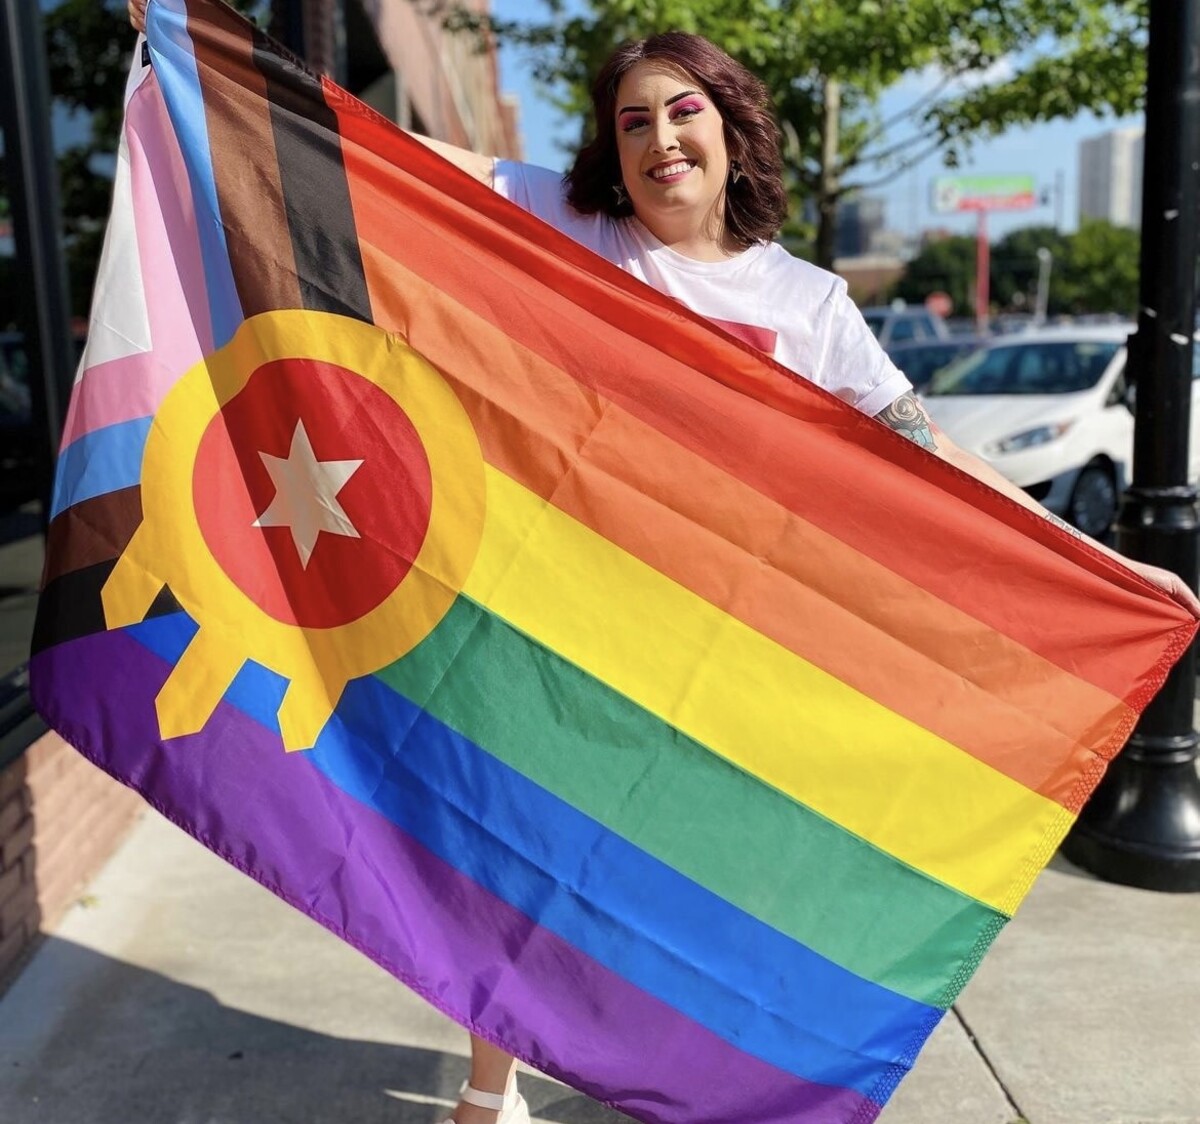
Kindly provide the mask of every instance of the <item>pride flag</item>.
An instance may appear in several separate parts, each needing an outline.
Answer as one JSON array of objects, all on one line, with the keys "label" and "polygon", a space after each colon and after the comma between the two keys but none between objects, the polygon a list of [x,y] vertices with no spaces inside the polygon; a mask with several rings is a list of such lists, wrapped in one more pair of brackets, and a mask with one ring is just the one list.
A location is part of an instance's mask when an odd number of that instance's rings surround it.
[{"label": "pride flag", "polygon": [[453,1018],[547,1072],[647,1122],[865,1122],[874,1118],[1050,854],[1195,628],[1185,613],[1131,573],[615,269],[474,182],[285,53],[216,0],[153,0],[146,59],[131,72],[114,205],[89,337],[62,448],[32,669],[36,704],[66,739],[212,849],[358,948]]}]

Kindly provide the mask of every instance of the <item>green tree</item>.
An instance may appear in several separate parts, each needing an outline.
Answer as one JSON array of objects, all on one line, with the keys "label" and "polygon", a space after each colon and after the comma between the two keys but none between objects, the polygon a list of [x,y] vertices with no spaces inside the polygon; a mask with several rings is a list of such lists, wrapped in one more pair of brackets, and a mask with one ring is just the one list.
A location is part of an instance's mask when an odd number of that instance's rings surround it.
[{"label": "green tree", "polygon": [[904,275],[896,284],[891,295],[913,304],[921,304],[930,293],[944,290],[954,303],[953,316],[973,315],[973,292],[976,264],[976,239],[971,236],[952,236],[928,242],[908,265]]},{"label": "green tree", "polygon": [[[1077,232],[1065,236],[1049,227],[1028,227],[1013,231],[990,247],[989,289],[993,306],[1003,310],[1031,311],[1033,307],[1039,268],[1038,248],[1050,249],[1052,260],[1047,308],[1049,315],[1115,312],[1131,316],[1135,313],[1138,288],[1139,235],[1136,231],[1099,220],[1085,220]],[[956,316],[973,314],[972,295],[976,264],[976,241],[971,236],[956,236],[928,243],[907,267],[904,277],[894,286],[891,296],[919,304],[932,291],[942,290],[952,295]]]},{"label": "green tree", "polygon": [[[1067,238],[1050,226],[1032,226],[1015,230],[992,245],[990,253],[990,293],[992,304],[1003,310],[1028,311],[1034,309],[1040,265],[1038,251],[1043,248],[1051,252],[1051,278],[1057,268],[1061,270]],[[1048,310],[1053,312],[1062,311],[1052,303]]]},{"label": "green tree", "polygon": [[[1137,106],[1144,77],[1143,51],[1147,0],[746,0],[738,6],[719,0],[589,0],[582,10],[558,0],[542,0],[542,16],[525,20],[496,22],[460,6],[448,16],[451,27],[484,30],[531,52],[535,76],[548,87],[562,110],[583,115],[591,77],[617,42],[671,28],[700,32],[720,43],[767,82],[785,135],[784,158],[796,198],[813,200],[817,216],[815,256],[819,264],[831,265],[837,207],[848,193],[875,188],[939,149],[954,163],[975,138],[1021,123],[1073,115],[1083,109],[1126,113]],[[885,119],[878,110],[880,95],[905,75],[923,71],[938,75],[927,92],[898,115]]]},{"label": "green tree", "polygon": [[[86,314],[111,200],[112,180],[122,114],[123,93],[135,36],[128,22],[125,0],[62,0],[45,4],[44,29],[51,92],[58,109],[71,122],[69,143],[58,146],[58,171],[71,310],[74,315]],[[233,0],[233,6],[253,15],[262,13],[265,0]],[[0,213],[8,214],[8,199],[0,181]]]},{"label": "green tree", "polygon": [[1054,278],[1050,287],[1050,306],[1052,310],[1074,313],[1099,312],[1118,312],[1132,317],[1136,314],[1138,294],[1138,266],[1140,239],[1137,231],[1100,220],[1085,220],[1078,231],[1065,240],[1061,262],[1056,260]]}]

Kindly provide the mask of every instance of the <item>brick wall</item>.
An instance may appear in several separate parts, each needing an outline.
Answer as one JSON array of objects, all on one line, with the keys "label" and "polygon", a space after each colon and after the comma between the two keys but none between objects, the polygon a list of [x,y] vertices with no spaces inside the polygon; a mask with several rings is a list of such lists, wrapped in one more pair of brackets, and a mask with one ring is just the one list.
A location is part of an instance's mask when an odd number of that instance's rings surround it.
[{"label": "brick wall", "polygon": [[0,773],[0,989],[7,985],[37,942],[39,934],[52,928],[124,837],[141,806],[140,798],[96,768],[52,732],[41,737],[18,759]]}]

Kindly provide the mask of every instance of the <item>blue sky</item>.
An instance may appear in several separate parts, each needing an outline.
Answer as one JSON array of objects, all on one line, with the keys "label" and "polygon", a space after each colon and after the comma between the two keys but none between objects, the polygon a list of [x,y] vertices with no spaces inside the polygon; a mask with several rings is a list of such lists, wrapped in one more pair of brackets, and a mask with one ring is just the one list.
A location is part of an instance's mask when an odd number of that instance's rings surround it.
[{"label": "blue sky", "polygon": [[[1087,113],[1072,120],[1012,130],[997,138],[977,143],[958,169],[948,170],[935,156],[871,193],[887,199],[887,225],[909,236],[934,225],[969,234],[975,232],[975,217],[935,215],[929,205],[931,182],[944,173],[1033,174],[1039,189],[1051,190],[1061,172],[1063,191],[1061,211],[1063,229],[1069,231],[1077,227],[1078,148],[1080,141],[1114,128],[1141,124],[1141,118],[1099,118]],[[574,136],[575,126],[560,115],[540,93],[519,53],[506,49],[501,54],[501,88],[520,97],[522,128],[528,161],[562,170],[567,159],[554,142]],[[1026,225],[1053,225],[1056,211],[1052,204],[1024,212],[990,214],[987,230],[992,239]],[[883,98],[882,110],[886,118],[908,107],[921,88],[921,80],[914,77]],[[492,10],[499,18],[528,18],[532,7],[528,0],[493,0]]]}]

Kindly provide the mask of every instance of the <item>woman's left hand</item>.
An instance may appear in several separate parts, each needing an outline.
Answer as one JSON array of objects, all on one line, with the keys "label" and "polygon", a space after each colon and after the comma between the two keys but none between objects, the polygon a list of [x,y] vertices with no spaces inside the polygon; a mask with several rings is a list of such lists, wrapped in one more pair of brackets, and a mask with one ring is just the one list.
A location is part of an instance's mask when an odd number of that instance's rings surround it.
[{"label": "woman's left hand", "polygon": [[1126,565],[1140,576],[1161,590],[1200,620],[1200,600],[1180,577],[1173,572],[1146,564],[1126,559]]}]

